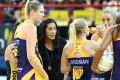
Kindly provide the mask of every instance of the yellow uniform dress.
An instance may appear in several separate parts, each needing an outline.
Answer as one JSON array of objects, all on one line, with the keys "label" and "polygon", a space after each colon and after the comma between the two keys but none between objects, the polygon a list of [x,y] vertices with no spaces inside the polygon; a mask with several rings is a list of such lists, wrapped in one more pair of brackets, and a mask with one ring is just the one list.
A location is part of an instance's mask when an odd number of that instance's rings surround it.
[{"label": "yellow uniform dress", "polygon": [[[26,41],[27,40],[24,40],[19,32],[19,27],[26,27],[22,25],[26,24],[30,24],[28,23],[24,23],[26,22],[22,23],[17,27],[17,29],[15,33],[15,37],[14,35],[15,39],[15,42],[17,47],[18,53],[17,57],[18,55],[17,60],[18,58],[17,71],[18,78],[16,79],[21,80],[44,80],[42,76],[38,74],[38,72],[34,70],[32,66],[29,62],[27,56]],[[36,41],[36,46],[35,51],[36,49],[36,54],[37,56],[38,47],[37,43],[37,39],[35,39]]]},{"label": "yellow uniform dress", "polygon": [[[91,79],[91,75],[92,73],[91,68],[93,57],[85,52],[82,48],[84,44],[87,40],[86,39],[82,39],[84,40],[77,41],[73,43],[74,47],[73,52],[70,53],[67,57],[69,61],[71,68],[71,73],[70,71],[71,79],[69,80],[90,80]],[[73,55],[77,53],[81,55],[81,57],[75,58],[77,57],[73,57],[75,56]]]}]

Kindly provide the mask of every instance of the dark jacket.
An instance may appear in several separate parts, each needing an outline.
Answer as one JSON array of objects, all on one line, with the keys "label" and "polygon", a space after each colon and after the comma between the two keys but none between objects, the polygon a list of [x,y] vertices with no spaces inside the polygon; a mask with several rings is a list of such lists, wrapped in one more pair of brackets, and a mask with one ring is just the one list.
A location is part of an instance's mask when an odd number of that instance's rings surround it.
[{"label": "dark jacket", "polygon": [[[61,58],[63,49],[66,43],[66,40],[60,37],[59,36],[58,43],[57,41],[58,45],[56,48],[55,47],[53,51],[50,51],[50,50],[46,48],[44,44],[39,42],[39,39],[38,42],[38,49],[43,61],[43,67],[47,73],[49,77],[49,80],[63,80],[63,76],[65,75],[61,74],[60,70]],[[50,70],[48,70],[48,66],[51,66],[53,68]]]}]

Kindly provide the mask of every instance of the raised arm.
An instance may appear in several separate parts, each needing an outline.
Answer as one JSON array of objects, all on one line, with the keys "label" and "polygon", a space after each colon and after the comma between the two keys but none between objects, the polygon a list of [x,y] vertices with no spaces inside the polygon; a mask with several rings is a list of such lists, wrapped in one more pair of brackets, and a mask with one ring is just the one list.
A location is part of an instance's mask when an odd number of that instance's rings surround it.
[{"label": "raised arm", "polygon": [[101,44],[100,47],[94,56],[93,62],[92,65],[92,70],[97,73],[100,74],[101,73],[97,68],[97,67],[102,56],[104,51],[110,43],[112,40],[112,32],[115,28],[115,26],[109,28],[108,29],[105,34],[104,36]]}]

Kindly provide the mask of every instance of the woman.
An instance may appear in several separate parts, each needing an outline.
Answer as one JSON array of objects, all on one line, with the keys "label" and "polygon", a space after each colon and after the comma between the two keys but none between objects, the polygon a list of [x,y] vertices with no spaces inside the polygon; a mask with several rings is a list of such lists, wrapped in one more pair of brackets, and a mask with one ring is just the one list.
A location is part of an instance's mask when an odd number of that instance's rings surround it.
[{"label": "woman", "polygon": [[99,31],[93,34],[91,38],[92,40],[96,40],[97,42],[101,43],[101,41],[105,32],[108,27],[114,25],[115,24],[116,16],[112,11],[108,10],[105,10],[102,12],[101,19],[102,24],[98,26],[97,27],[97,28]]},{"label": "woman", "polygon": [[63,48],[66,43],[66,40],[65,40],[59,36],[58,31],[58,27],[56,23],[53,19],[49,18],[45,20],[40,24],[40,26],[38,28],[38,49],[42,58],[43,62],[43,66],[48,75],[50,80],[63,80],[63,76],[60,72],[60,68],[61,58]]},{"label": "woman", "polygon": [[115,25],[111,27],[109,27],[109,28],[106,32],[103,38],[103,40],[99,49],[96,53],[94,57],[94,59],[92,65],[92,70],[95,72],[99,74],[101,74],[101,73],[97,68],[99,62],[104,51],[108,45],[112,42],[113,42],[113,46],[114,58],[114,62],[112,74],[112,79],[110,80],[119,80],[120,78],[120,68],[119,70],[120,64],[120,46],[119,48],[120,40],[120,25],[117,25],[120,24],[120,17],[117,19],[116,19],[118,24]]},{"label": "woman", "polygon": [[36,1],[30,1],[28,0],[26,4],[26,20],[19,25],[16,30],[14,35],[15,39],[16,47],[18,51],[18,55],[16,56],[18,56],[17,61],[18,59],[17,70],[18,80],[48,80],[48,76],[46,72],[45,72],[39,59],[40,54],[38,57],[37,50],[37,30],[35,25],[39,23],[43,20],[44,16],[44,10],[43,5],[39,2],[35,0]]},{"label": "woman", "polygon": [[[97,33],[93,34],[92,38],[90,39],[95,40],[100,44],[101,44],[102,39],[108,27],[109,27],[115,24],[116,16],[112,11],[108,10],[104,10],[101,16],[102,25],[98,26],[97,27],[99,31]],[[95,78],[107,80],[110,80],[111,75],[111,71],[109,71],[103,74],[99,74],[93,73],[93,80]],[[112,45],[111,43],[106,49],[105,51],[110,52],[114,51],[113,50]]]},{"label": "woman", "polygon": [[89,33],[89,28],[86,21],[85,20],[80,18],[81,19],[78,19],[74,20],[74,21],[71,25],[69,31],[70,31],[69,34],[70,42],[67,43],[69,44],[66,44],[63,50],[63,52],[61,60],[61,72],[65,74],[69,72],[70,72],[71,78],[70,80],[90,80],[91,78],[92,71],[91,70],[92,60],[95,53],[99,47],[99,46],[96,42],[91,40],[87,40],[86,37]]}]

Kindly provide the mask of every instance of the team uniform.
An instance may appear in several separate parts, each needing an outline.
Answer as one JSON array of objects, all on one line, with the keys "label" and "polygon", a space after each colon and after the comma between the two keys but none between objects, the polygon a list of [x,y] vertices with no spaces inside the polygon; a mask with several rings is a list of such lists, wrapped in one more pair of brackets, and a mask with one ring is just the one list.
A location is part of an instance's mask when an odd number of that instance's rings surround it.
[{"label": "team uniform", "polygon": [[114,41],[113,42],[113,46],[114,58],[114,62],[112,74],[112,80],[120,80],[120,37],[118,38]]},{"label": "team uniform", "polygon": [[13,67],[12,63],[11,65],[9,61],[6,61],[7,69],[7,80],[17,80],[17,69]]},{"label": "team uniform", "polygon": [[[58,43],[60,44],[58,48],[57,47],[52,51],[45,47],[43,43],[42,45],[42,43],[38,41],[38,46],[39,44],[38,49],[39,51],[43,61],[43,67],[47,74],[48,74],[49,78],[49,80],[63,80],[64,75],[60,72],[60,69],[61,57],[63,49],[64,45],[65,47],[66,41],[67,40],[62,39],[64,38],[58,37]],[[51,61],[51,70],[49,70],[48,66],[50,66],[48,56],[50,57]],[[47,53],[46,51],[47,49]]]},{"label": "team uniform", "polygon": [[[42,76],[38,74],[38,72],[34,70],[32,66],[29,62],[27,58],[27,53],[26,44],[26,40],[22,39],[21,34],[19,34],[19,32],[20,31],[16,30],[17,35],[15,35],[15,41],[18,51],[17,60],[18,58],[17,71],[18,78],[16,79],[21,80],[44,80]],[[21,25],[25,24],[23,23],[22,23],[18,26],[17,30],[19,28],[20,27],[25,27]],[[36,40],[36,49],[35,47],[37,53],[38,50],[37,49],[37,38]]]},{"label": "team uniform", "polygon": [[[9,61],[9,60],[4,61],[6,62],[7,68],[7,80],[17,80],[17,69],[14,67],[13,66]],[[16,49],[14,48],[12,49],[10,50],[12,50],[12,54],[16,57]]]},{"label": "team uniform", "polygon": [[[84,52],[82,48],[84,44],[84,43],[88,40],[84,39],[77,42],[74,42],[73,45],[74,45],[74,49],[72,53],[70,53],[67,57],[71,66],[71,73],[70,71],[71,79],[69,80],[90,80],[91,79],[91,75],[92,73],[91,68],[93,57],[85,52]],[[76,53],[80,53],[81,57],[77,58],[74,57],[75,52]]]},{"label": "team uniform", "polygon": [[[102,74],[97,74],[93,72],[91,80],[110,80],[111,75],[111,71],[107,71],[109,72],[106,72]],[[97,41],[100,45],[102,40],[102,39],[99,37]]]}]

